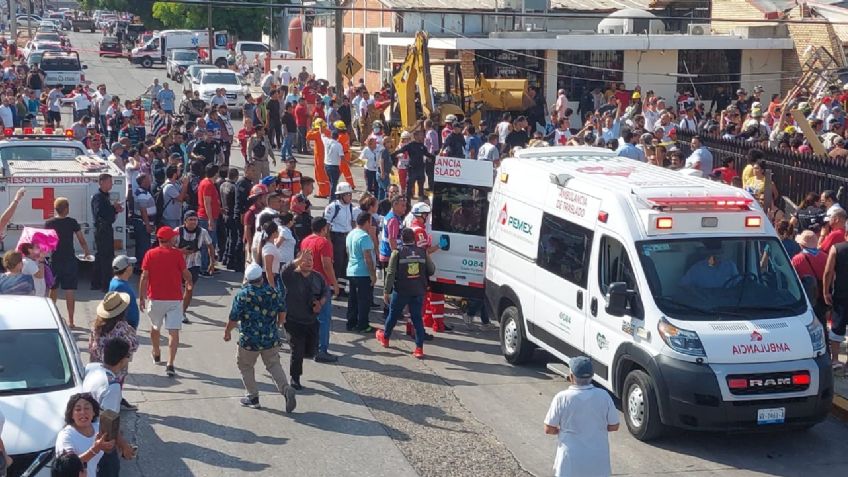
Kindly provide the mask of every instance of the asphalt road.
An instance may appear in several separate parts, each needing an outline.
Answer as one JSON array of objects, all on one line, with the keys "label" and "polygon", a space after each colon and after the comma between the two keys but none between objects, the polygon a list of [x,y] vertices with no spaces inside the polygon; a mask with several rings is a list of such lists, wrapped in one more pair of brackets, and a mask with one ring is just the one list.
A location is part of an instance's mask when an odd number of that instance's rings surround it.
[{"label": "asphalt road", "polygon": [[[344,303],[336,302],[330,351],[342,355],[337,365],[306,364],[296,412],[287,416],[266,372],[258,365],[262,410],[245,409],[237,404],[244,391],[235,363],[236,344],[221,340],[232,296],[241,278],[226,272],[199,282],[177,360],[178,377],[171,379],[150,359],[149,324],[142,316],[141,346],[132,364],[124,396],[139,406],[138,413],[122,413],[124,432],[140,446],[138,461],[123,464],[123,476],[301,475],[306,476],[549,476],[556,443],[542,432],[542,421],[552,396],[567,384],[546,370],[544,355],[525,367],[512,367],[501,358],[496,331],[461,331],[440,335],[424,347],[428,357],[421,362],[410,357],[411,341],[397,336],[389,349],[380,348],[372,337],[344,331]],[[611,435],[612,469],[617,476],[784,476],[845,475],[848,471],[848,426],[832,418],[808,432],[730,435],[679,432],[649,445],[638,442],[624,430]],[[88,80],[106,83],[110,92],[134,98],[156,77],[165,80],[163,67],[147,70],[129,65],[126,60],[104,59],[83,50]],[[79,324],[94,316],[97,295],[84,290],[78,310]],[[70,34],[75,47],[95,51],[98,34]],[[299,168],[307,173],[312,168],[310,158],[300,158]],[[87,349],[87,333],[78,329],[81,349]],[[233,164],[243,163],[238,153],[233,153]],[[372,312],[372,321],[379,323],[381,314]],[[284,368],[288,368],[288,355],[282,354]]]}]

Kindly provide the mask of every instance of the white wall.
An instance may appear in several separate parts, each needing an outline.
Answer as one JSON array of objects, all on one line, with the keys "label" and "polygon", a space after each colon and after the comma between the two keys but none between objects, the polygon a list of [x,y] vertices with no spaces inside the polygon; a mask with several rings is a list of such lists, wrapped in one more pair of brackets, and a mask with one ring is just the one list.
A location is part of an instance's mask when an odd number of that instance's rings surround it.
[{"label": "white wall", "polygon": [[631,89],[640,84],[642,92],[652,90],[659,96],[667,98],[675,98],[677,77],[662,74],[667,73],[677,74],[678,60],[677,50],[654,50],[648,51],[624,50],[624,70],[623,79],[627,89]]},{"label": "white wall", "polygon": [[[741,55],[741,66],[740,71],[743,75],[740,82],[741,86],[750,92],[756,85],[762,85],[765,91],[760,97],[765,103],[769,102],[772,94],[777,94],[781,93],[780,86],[780,81],[782,66],[782,52],[779,50],[742,50]],[[755,72],[757,76],[745,76]]]},{"label": "white wall", "polygon": [[336,56],[335,43],[335,32],[334,28],[318,27],[313,27],[312,36],[313,47],[312,52],[314,73],[317,78],[336,78],[336,65],[335,60]]}]

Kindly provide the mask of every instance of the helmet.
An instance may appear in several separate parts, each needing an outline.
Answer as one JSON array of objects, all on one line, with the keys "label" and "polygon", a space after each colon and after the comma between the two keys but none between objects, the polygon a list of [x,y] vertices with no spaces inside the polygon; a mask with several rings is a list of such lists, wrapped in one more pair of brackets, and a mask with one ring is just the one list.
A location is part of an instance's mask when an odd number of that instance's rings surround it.
[{"label": "helmet", "polygon": [[343,120],[338,120],[333,123],[333,125],[334,127],[339,130],[346,130],[346,125]]},{"label": "helmet", "polygon": [[408,139],[412,137],[412,134],[408,131],[403,131],[400,136],[401,139]]},{"label": "helmet", "polygon": [[313,129],[318,129],[322,128],[327,125],[326,124],[324,120],[319,118],[316,118],[313,122]]},{"label": "helmet", "polygon": [[345,182],[339,182],[336,187],[335,193],[336,195],[340,195],[350,193],[354,192],[353,191],[353,189],[349,183]]},{"label": "helmet", "polygon": [[810,106],[809,102],[800,102],[797,107],[797,109],[801,111],[804,114],[808,114],[812,111],[812,107]]},{"label": "helmet", "polygon": [[411,213],[415,216],[419,216],[423,214],[428,214],[432,211],[429,205],[423,202],[418,202],[412,206]]},{"label": "helmet", "polygon": [[269,187],[274,184],[275,184],[277,179],[274,175],[269,175],[265,177],[260,181],[261,184],[267,186],[265,187]]},{"label": "helmet", "polygon": [[631,99],[641,99],[641,95],[639,91],[634,91],[632,94]]},{"label": "helmet", "polygon": [[382,124],[379,120],[375,120],[372,124],[372,128],[382,128]]},{"label": "helmet", "polygon": [[267,194],[269,190],[267,186],[263,184],[256,184],[250,189],[249,199],[254,199],[260,196]]},{"label": "helmet", "polygon": [[449,114],[445,117],[444,122],[447,123],[452,123],[456,121],[457,119],[457,117],[453,114]]}]

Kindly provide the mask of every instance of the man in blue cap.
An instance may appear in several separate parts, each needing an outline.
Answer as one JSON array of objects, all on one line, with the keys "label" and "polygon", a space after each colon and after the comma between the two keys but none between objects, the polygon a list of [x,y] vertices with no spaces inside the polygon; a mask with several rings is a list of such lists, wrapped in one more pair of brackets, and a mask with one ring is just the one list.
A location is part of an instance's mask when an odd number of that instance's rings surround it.
[{"label": "man in blue cap", "polygon": [[593,371],[591,361],[586,356],[579,356],[569,360],[571,386],[554,397],[544,421],[545,434],[558,435],[558,446],[553,468],[555,477],[608,477],[611,473],[609,450],[608,433],[619,430],[619,415],[608,392],[592,385]]}]

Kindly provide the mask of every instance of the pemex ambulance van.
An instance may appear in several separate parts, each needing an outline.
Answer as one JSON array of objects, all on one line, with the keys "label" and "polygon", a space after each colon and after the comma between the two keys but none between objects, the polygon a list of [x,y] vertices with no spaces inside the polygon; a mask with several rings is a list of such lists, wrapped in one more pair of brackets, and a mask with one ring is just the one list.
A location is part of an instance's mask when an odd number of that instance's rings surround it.
[{"label": "pemex ambulance van", "polygon": [[508,362],[521,363],[539,346],[563,361],[582,354],[592,359],[596,381],[620,398],[628,430],[641,441],[659,436],[666,425],[697,430],[728,430],[793,426],[806,428],[823,420],[830,410],[833,391],[832,374],[823,330],[784,249],[760,207],[742,190],[620,157],[597,148],[557,147],[525,150],[502,162],[497,175],[488,214],[485,289],[487,304],[501,323],[501,348]]}]

